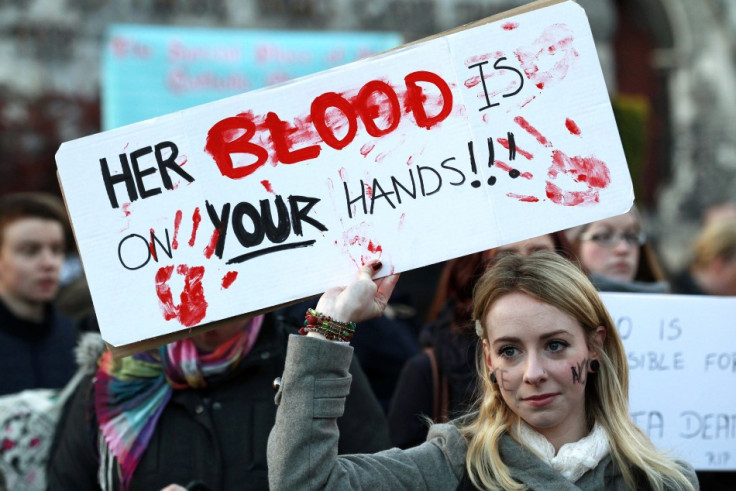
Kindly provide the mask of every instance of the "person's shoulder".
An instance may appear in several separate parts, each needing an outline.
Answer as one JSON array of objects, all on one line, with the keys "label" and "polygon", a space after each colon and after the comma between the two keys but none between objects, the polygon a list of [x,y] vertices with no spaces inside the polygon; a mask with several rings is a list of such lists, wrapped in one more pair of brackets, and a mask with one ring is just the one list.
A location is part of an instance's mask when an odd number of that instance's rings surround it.
[{"label": "person's shoulder", "polygon": [[454,423],[438,423],[431,426],[428,433],[426,442],[436,445],[449,459],[453,466],[462,468],[465,464],[465,458],[468,448],[468,442]]}]

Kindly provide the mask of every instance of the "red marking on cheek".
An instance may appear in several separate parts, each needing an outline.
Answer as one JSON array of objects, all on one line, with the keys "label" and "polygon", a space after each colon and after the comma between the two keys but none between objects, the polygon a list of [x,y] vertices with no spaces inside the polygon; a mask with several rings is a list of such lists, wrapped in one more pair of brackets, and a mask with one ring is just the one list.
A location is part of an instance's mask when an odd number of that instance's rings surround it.
[{"label": "red marking on cheek", "polygon": [[207,246],[206,246],[204,250],[204,254],[207,259],[211,258],[216,248],[219,238],[220,234],[220,230],[216,228],[213,232],[209,242]]},{"label": "red marking on cheek", "polygon": [[523,117],[518,116],[513,119],[518,125],[537,140],[538,142],[546,147],[551,147],[551,142],[535,128]]},{"label": "red marking on cheek", "polygon": [[[531,153],[524,150],[517,146],[515,150],[518,154],[523,156],[524,157],[528,160],[532,160],[534,156]],[[498,138],[497,141],[500,144],[506,149],[508,150],[509,148],[509,143],[508,139],[500,138]]]},{"label": "red marking on cheek", "polygon": [[577,124],[572,119],[566,118],[565,125],[569,132],[574,135],[580,135],[581,131]]},{"label": "red marking on cheek", "polygon": [[171,320],[176,318],[178,310],[173,302],[173,297],[168,282],[172,275],[174,267],[175,266],[171,265],[159,269],[155,276],[156,292],[159,299],[159,303],[165,320]]},{"label": "red marking on cheek", "polygon": [[175,215],[174,226],[174,231],[172,245],[172,247],[175,251],[178,247],[178,234],[182,219],[182,215],[183,215],[181,210],[177,210]]},{"label": "red marking on cheek", "polygon": [[238,275],[238,271],[231,271],[227,273],[226,273],[222,280],[222,289],[226,289],[230,287],[236,279]]},{"label": "red marking on cheek", "polygon": [[274,194],[274,192],[271,183],[267,180],[264,180],[260,181],[261,184],[267,192]]},{"label": "red marking on cheek", "polygon": [[516,29],[519,25],[518,23],[510,22],[503,24],[502,27],[504,30],[509,31]]},{"label": "red marking on cheek", "polygon": [[199,207],[196,207],[193,213],[192,220],[193,226],[190,238],[188,242],[189,246],[193,247],[195,242],[198,229],[199,225],[201,221],[201,217]]},{"label": "red marking on cheek", "polygon": [[191,327],[197,324],[205,317],[208,304],[205,299],[202,281],[205,270],[204,266],[199,266],[189,267],[185,265],[178,265],[177,272],[185,276],[185,284],[180,297],[181,301],[179,308],[178,319],[181,324],[187,327]]},{"label": "red marking on cheek", "polygon": [[365,157],[374,149],[375,145],[375,144],[370,143],[366,143],[361,147],[360,152],[363,157]]},{"label": "red marking on cheek", "polygon": [[124,213],[125,216],[127,217],[131,215],[130,209],[131,203],[124,203],[121,208]]},{"label": "red marking on cheek", "polygon": [[522,202],[538,202],[539,200],[537,197],[533,196],[525,195],[521,195],[513,193],[507,193],[506,196],[517,199],[518,200]]}]

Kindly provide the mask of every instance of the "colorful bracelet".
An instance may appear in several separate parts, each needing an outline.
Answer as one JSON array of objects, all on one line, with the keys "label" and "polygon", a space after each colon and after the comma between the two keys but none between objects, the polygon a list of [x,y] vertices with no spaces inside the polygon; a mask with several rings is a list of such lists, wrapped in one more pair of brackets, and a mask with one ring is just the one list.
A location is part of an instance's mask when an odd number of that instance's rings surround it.
[{"label": "colorful bracelet", "polygon": [[349,342],[355,332],[356,326],[356,322],[343,322],[332,319],[331,317],[320,313],[313,309],[307,309],[305,317],[304,327],[300,329],[300,334],[306,334],[309,332],[315,332],[320,334],[329,340]]}]

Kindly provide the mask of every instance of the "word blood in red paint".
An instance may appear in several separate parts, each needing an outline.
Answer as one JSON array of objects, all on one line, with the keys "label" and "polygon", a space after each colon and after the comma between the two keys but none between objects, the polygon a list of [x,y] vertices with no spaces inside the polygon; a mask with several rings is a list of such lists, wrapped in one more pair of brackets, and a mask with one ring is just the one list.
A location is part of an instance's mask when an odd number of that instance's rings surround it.
[{"label": "word blood in red paint", "polygon": [[[337,151],[343,149],[353,141],[358,133],[358,120],[362,123],[364,129],[371,137],[381,137],[392,132],[398,127],[402,112],[411,113],[417,126],[421,128],[430,129],[448,117],[452,111],[453,97],[450,86],[437,74],[427,71],[415,71],[404,77],[405,92],[402,101],[394,87],[381,80],[368,81],[358,92],[356,96],[347,98],[342,94],[328,91],[312,100],[309,117],[299,118],[297,126],[293,127],[273,112],[268,112],[265,117],[244,113],[218,121],[208,132],[205,149],[213,158],[223,176],[233,179],[239,179],[249,176],[270,159],[275,163],[292,164],[317,158],[322,150],[321,142]],[[427,96],[423,87],[428,84],[433,86],[440,92],[442,103],[437,113],[430,115],[427,111]],[[252,157],[246,165],[237,165],[233,160],[233,154],[244,154]],[[337,134],[338,129],[341,134],[346,124],[348,128],[340,138]],[[430,107],[434,112],[438,108]]]},{"label": "word blood in red paint", "polygon": [[173,295],[168,283],[173,274],[174,266],[170,265],[159,269],[155,276],[156,291],[164,318],[168,321],[176,318],[184,326],[191,327],[197,324],[205,317],[208,304],[205,299],[202,281],[205,270],[203,266],[194,266],[180,265],[176,268],[176,272],[184,277],[184,286],[180,296],[180,302],[177,306],[173,300]]}]

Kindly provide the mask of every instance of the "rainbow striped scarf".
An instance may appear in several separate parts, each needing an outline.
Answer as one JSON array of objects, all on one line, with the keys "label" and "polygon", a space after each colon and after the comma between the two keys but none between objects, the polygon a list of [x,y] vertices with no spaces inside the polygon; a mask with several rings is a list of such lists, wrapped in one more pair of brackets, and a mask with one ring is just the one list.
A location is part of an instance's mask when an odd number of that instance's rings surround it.
[{"label": "rainbow striped scarf", "polygon": [[[158,351],[150,351],[115,360],[109,351],[105,351],[98,362],[98,369],[93,384],[93,403],[100,431],[109,452],[118,462],[121,487],[127,490],[134,472],[152,436],[158,421],[174,390],[181,390],[189,388],[199,389],[226,378],[253,346],[263,322],[263,316],[257,316],[249,320],[242,330],[217,347],[212,353],[199,353],[193,341],[189,338],[177,341],[161,347]],[[104,483],[110,480],[109,460],[101,454],[100,483],[105,487]]]}]

